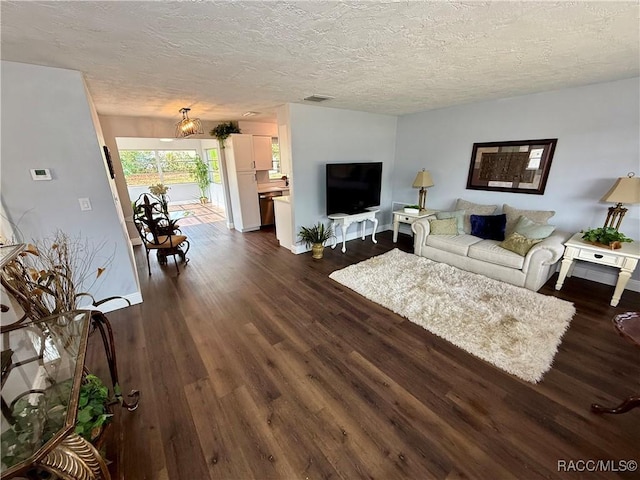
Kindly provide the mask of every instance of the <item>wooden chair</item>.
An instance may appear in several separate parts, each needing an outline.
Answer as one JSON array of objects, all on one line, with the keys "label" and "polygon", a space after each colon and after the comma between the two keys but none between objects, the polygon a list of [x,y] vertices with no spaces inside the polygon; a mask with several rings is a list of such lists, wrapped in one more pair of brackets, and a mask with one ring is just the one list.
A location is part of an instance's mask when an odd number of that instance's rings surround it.
[{"label": "wooden chair", "polygon": [[186,236],[182,234],[175,221],[170,219],[158,199],[149,194],[142,194],[134,204],[134,212],[133,219],[145,249],[149,274],[151,275],[149,256],[150,250],[155,250],[158,261],[162,265],[167,265],[167,256],[173,256],[178,276],[180,272],[175,255],[179,256],[186,265],[189,261],[186,255],[190,245]]}]

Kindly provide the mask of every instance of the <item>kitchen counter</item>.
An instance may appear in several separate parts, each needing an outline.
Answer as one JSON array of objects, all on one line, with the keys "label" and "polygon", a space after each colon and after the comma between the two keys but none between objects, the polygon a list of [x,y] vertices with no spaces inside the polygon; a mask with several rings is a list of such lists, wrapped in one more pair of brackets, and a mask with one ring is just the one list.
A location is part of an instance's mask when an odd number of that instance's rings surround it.
[{"label": "kitchen counter", "polygon": [[288,191],[290,187],[280,186],[263,186],[259,185],[258,188],[258,193],[264,193],[277,192]]}]

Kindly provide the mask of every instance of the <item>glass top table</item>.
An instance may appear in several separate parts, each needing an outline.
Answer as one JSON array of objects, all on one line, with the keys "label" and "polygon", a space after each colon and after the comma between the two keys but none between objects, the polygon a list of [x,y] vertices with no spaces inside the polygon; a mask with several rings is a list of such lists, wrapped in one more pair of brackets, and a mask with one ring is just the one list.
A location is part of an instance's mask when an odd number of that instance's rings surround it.
[{"label": "glass top table", "polygon": [[21,324],[15,327],[3,328],[2,334],[1,449],[1,479],[10,478],[25,472],[36,465],[48,465],[49,455],[74,432],[91,316],[90,311],[75,311]]}]

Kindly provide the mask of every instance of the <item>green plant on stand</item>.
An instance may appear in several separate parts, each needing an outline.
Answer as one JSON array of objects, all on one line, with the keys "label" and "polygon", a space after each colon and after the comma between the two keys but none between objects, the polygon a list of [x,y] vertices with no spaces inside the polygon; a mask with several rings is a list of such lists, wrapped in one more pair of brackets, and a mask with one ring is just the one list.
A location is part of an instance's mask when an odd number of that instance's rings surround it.
[{"label": "green plant on stand", "polygon": [[317,259],[323,259],[324,243],[334,236],[333,228],[331,226],[327,227],[319,221],[317,224],[309,228],[305,227],[301,227],[298,236],[307,247],[311,246],[312,250],[312,258]]},{"label": "green plant on stand", "polygon": [[601,227],[592,229],[582,232],[583,234],[582,239],[594,244],[614,249],[621,248],[621,243],[626,242],[632,242],[633,240],[612,227]]},{"label": "green plant on stand", "polygon": [[196,155],[195,160],[195,167],[193,171],[193,176],[200,190],[200,201],[203,205],[208,202],[208,189],[211,182],[209,175],[209,170],[207,164],[203,161],[199,155]]}]

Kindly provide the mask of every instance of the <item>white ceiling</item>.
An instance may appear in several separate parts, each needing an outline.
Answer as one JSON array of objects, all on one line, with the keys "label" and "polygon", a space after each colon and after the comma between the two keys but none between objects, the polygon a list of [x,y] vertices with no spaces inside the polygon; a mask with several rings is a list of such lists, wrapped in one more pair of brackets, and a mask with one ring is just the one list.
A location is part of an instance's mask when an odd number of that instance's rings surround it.
[{"label": "white ceiling", "polygon": [[275,106],[288,102],[303,102],[303,98],[316,93],[333,96],[324,106],[398,115],[459,104],[638,76],[640,67],[639,2],[395,2],[379,1],[337,2],[329,1],[293,2],[27,2],[1,1],[1,59],[84,71],[91,94],[99,114],[177,118],[180,107],[191,106],[191,116],[209,120],[237,120],[246,110],[264,113],[252,120],[272,119]]}]

